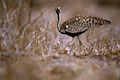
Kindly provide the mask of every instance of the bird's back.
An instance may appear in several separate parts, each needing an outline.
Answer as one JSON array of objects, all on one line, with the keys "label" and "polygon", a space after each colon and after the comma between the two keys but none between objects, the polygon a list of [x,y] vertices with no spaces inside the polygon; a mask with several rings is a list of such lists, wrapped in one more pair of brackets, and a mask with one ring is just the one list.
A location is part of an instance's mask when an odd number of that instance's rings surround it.
[{"label": "bird's back", "polygon": [[73,17],[66,21],[61,25],[61,29],[68,33],[72,33],[73,34],[86,31],[88,28],[93,27],[98,27],[102,25],[108,24],[112,23],[111,22],[105,19],[100,18],[96,17],[87,16],[81,15],[82,16],[77,16]]}]

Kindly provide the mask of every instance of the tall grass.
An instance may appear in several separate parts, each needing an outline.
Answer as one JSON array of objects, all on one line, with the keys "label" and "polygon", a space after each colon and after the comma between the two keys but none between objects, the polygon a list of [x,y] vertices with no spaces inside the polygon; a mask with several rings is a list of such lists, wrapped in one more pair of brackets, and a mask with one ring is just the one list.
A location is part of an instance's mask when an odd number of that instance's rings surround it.
[{"label": "tall grass", "polygon": [[[42,56],[46,56],[51,55],[56,53],[71,54],[75,55],[81,57],[79,56],[88,55],[86,56],[92,55],[90,56],[97,55],[102,55],[102,56],[110,54],[111,56],[114,52],[114,54],[119,54],[120,49],[119,44],[120,46],[120,37],[112,31],[109,31],[109,29],[112,30],[112,26],[107,29],[107,35],[105,32],[101,32],[105,30],[101,29],[104,27],[98,28],[100,29],[98,33],[95,33],[98,31],[97,28],[93,30],[92,29],[87,32],[88,33],[83,34],[84,37],[80,37],[86,39],[83,43],[82,50],[80,51],[75,51],[75,49],[73,49],[79,46],[71,45],[70,46],[70,42],[68,43],[64,43],[64,39],[60,35],[56,28],[56,17],[54,16],[55,18],[51,18],[51,20],[46,21],[45,22],[44,17],[49,16],[47,13],[47,10],[49,13],[49,10],[45,8],[45,9],[43,12],[41,9],[40,13],[41,14],[34,19],[31,19],[33,4],[33,0],[28,1],[26,0],[19,0],[21,1],[16,0],[10,1],[12,0],[5,1],[7,0],[2,0],[0,4],[1,4],[0,8],[1,10],[0,21],[1,21],[0,25],[1,30],[0,28],[0,51],[2,55],[7,54],[5,55],[22,54],[38,54]],[[36,21],[39,20],[39,23]],[[73,48],[72,46],[74,46],[75,47]],[[103,36],[100,35],[102,34]],[[91,37],[94,36],[93,38]]]}]

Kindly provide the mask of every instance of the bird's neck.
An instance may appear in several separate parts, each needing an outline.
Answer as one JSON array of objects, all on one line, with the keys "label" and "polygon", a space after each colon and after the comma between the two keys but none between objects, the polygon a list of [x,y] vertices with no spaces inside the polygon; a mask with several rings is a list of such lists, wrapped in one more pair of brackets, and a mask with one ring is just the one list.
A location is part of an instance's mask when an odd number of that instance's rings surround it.
[{"label": "bird's neck", "polygon": [[60,33],[64,33],[62,32],[60,27],[61,27],[60,19],[60,15],[61,14],[57,13],[58,18],[57,25],[58,30]]}]

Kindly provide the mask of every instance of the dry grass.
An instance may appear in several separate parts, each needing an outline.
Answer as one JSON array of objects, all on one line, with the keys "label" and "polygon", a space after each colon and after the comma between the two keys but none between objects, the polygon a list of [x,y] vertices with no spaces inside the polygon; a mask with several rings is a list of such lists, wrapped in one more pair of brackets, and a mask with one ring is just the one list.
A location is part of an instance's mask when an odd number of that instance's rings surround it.
[{"label": "dry grass", "polygon": [[[120,26],[119,19],[120,21],[119,12],[119,4],[116,8],[117,0],[110,8],[111,2],[104,8],[100,7],[99,0],[90,1],[87,3],[85,2],[89,0],[83,1],[78,1],[74,2],[71,0],[70,1],[66,0],[65,2],[61,1],[45,1],[49,3],[39,0],[38,2],[33,0],[27,1],[29,0],[1,0],[0,3],[0,79],[3,80],[62,80],[60,79],[67,80],[119,80],[120,78],[120,50]],[[61,15],[62,19],[62,22],[71,17],[71,16],[80,15],[78,14],[96,15],[100,17],[106,18],[111,20],[113,24],[95,28],[95,29],[91,28],[89,31],[84,34],[80,35],[80,39],[81,39],[83,44],[80,51],[78,46],[73,45],[70,37],[63,35],[59,33],[56,27],[57,18],[54,9],[57,6],[62,6],[62,11]],[[40,1],[40,4],[36,4],[39,3]],[[70,8],[68,7],[73,6]],[[75,3],[73,4],[70,3]]]}]

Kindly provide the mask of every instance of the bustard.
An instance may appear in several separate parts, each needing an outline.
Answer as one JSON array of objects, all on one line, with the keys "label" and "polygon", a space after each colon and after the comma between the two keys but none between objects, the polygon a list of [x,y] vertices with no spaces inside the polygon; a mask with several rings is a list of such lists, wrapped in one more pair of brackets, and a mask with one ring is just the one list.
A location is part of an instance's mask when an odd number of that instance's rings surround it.
[{"label": "bustard", "polygon": [[84,15],[78,16],[73,17],[67,20],[62,24],[60,24],[60,10],[61,12],[60,7],[57,7],[55,10],[57,14],[58,19],[57,24],[58,31],[63,34],[65,34],[74,38],[76,35],[78,39],[81,46],[81,42],[79,38],[79,35],[85,32],[91,27],[98,27],[102,25],[111,24],[111,21],[97,17],[87,16]]}]

